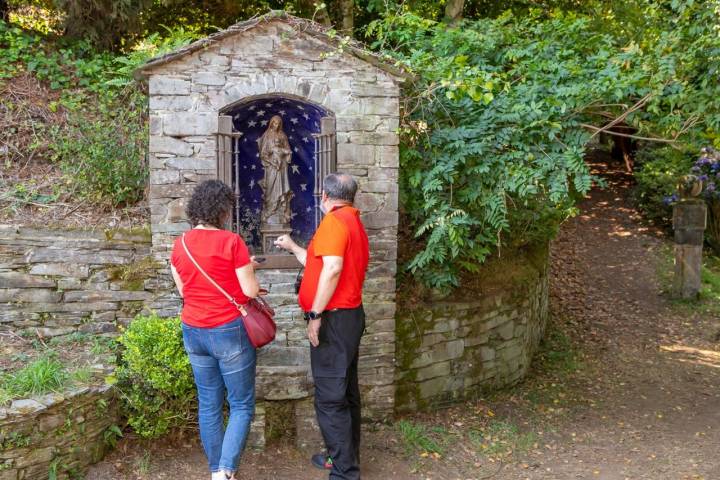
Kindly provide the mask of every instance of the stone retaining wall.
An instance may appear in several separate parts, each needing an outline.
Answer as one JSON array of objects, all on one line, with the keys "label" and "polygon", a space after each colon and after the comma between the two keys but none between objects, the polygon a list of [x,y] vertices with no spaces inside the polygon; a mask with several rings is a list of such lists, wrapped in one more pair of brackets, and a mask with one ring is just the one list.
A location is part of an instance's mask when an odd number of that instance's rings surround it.
[{"label": "stone retaining wall", "polygon": [[401,412],[442,406],[479,393],[486,389],[499,388],[514,384],[523,378],[544,331],[548,312],[547,249],[542,249],[526,254],[518,254],[509,262],[495,262],[479,274],[485,278],[469,289],[476,295],[464,294],[469,299],[424,300],[411,309],[402,309],[396,322],[397,378],[396,410]]},{"label": "stone retaining wall", "polygon": [[0,480],[47,479],[54,472],[56,479],[81,478],[86,467],[102,458],[114,434],[108,429],[118,421],[116,403],[110,386],[81,387],[62,394],[49,394],[41,397],[14,401],[9,408],[0,408]]},{"label": "stone retaining wall", "polygon": [[2,225],[0,229],[0,328],[20,331],[37,328],[40,334],[46,337],[61,335],[77,331],[92,333],[115,332],[117,325],[129,322],[146,304],[152,307],[153,292],[158,286],[153,278],[157,266],[150,256],[150,234],[144,231],[124,231],[52,230]]}]

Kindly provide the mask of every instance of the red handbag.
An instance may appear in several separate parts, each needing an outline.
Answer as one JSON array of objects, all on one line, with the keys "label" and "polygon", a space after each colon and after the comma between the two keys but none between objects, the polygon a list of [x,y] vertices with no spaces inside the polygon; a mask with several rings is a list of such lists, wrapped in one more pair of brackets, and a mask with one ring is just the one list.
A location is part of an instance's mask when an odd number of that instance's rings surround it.
[{"label": "red handbag", "polygon": [[250,298],[247,304],[241,305],[229,294],[221,287],[203,270],[190,253],[186,245],[183,234],[181,241],[185,251],[188,257],[203,276],[221,292],[237,309],[240,312],[244,327],[251,343],[255,348],[259,348],[273,341],[276,335],[276,325],[273,318],[275,313],[273,309],[262,297]]}]

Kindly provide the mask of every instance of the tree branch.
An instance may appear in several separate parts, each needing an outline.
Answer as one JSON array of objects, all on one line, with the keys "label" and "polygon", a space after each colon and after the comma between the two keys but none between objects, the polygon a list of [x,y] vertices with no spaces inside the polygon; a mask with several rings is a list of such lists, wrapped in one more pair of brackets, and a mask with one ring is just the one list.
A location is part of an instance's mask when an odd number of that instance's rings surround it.
[{"label": "tree branch", "polygon": [[597,127],[593,125],[581,123],[580,126],[594,131],[593,136],[601,132],[604,132],[611,135],[629,138],[640,140],[657,142],[661,143],[676,144],[678,143],[676,139],[667,139],[655,137],[646,137],[629,134],[626,134],[614,131],[608,131],[605,127],[601,128]]},{"label": "tree branch", "polygon": [[[593,127],[597,129],[593,134],[591,138],[602,132],[606,132],[613,127],[618,124],[623,122],[630,114],[639,109],[643,107],[651,97],[651,93],[648,93],[641,99],[618,117],[607,124],[601,128]],[[614,134],[616,132],[608,132]],[[624,136],[623,134],[618,136]]]}]

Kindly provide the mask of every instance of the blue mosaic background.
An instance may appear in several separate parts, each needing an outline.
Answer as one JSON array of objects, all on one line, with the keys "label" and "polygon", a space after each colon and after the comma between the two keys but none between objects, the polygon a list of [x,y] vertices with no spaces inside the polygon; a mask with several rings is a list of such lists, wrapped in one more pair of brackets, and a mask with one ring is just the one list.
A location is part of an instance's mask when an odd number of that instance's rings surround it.
[{"label": "blue mosaic background", "polygon": [[239,228],[241,234],[249,246],[258,251],[261,244],[260,229],[260,215],[262,207],[262,190],[258,183],[264,177],[264,170],[260,161],[257,140],[266,130],[271,116],[278,115],[283,119],[283,130],[287,136],[292,150],[291,164],[288,172],[290,185],[294,193],[294,197],[291,202],[293,238],[300,243],[307,244],[315,229],[315,200],[313,196],[314,182],[314,158],[315,144],[312,134],[320,132],[320,119],[328,115],[325,111],[315,106],[292,99],[278,97],[260,99],[243,104],[227,114],[232,115],[235,130],[243,135],[237,142],[234,162],[240,162],[239,178],[241,215]]}]

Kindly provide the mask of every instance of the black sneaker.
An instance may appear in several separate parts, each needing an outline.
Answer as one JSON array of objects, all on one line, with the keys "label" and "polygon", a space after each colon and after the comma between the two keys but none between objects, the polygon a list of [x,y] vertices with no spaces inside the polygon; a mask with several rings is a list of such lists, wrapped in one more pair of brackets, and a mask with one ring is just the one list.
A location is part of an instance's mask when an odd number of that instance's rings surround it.
[{"label": "black sneaker", "polygon": [[319,453],[315,454],[311,457],[311,462],[313,466],[320,469],[327,470],[331,470],[333,466],[333,462],[331,457],[324,454]]}]

